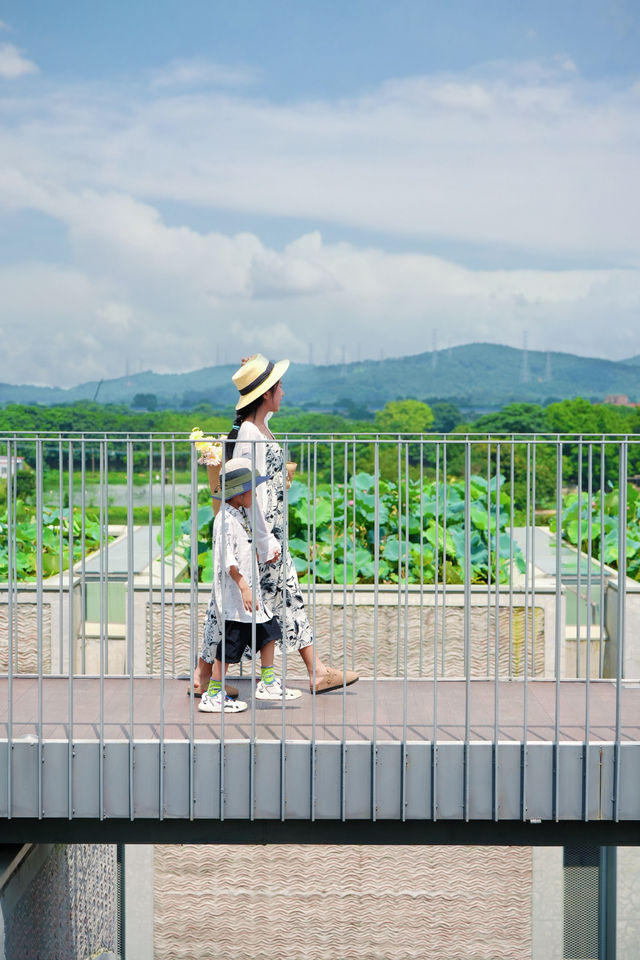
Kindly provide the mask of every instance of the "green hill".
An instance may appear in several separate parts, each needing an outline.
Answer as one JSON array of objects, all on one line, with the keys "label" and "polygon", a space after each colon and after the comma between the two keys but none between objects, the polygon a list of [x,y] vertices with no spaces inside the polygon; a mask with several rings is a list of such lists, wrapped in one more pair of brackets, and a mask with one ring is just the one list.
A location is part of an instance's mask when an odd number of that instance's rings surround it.
[{"label": "green hill", "polygon": [[[402,397],[454,399],[467,405],[492,408],[516,401],[538,402],[580,396],[601,401],[609,394],[627,394],[632,401],[640,401],[640,355],[620,362],[553,352],[529,351],[525,370],[522,350],[500,345],[479,343],[405,357],[338,365],[320,366],[292,363],[285,380],[286,402],[311,409],[331,409],[348,401],[373,409],[381,408],[387,401]],[[85,383],[68,389],[0,384],[0,402],[67,403],[96,397],[100,403],[131,403],[136,394],[155,394],[160,405],[191,406],[204,399],[217,408],[235,403],[236,393],[230,379],[236,365],[209,367],[182,374],[158,374],[148,371],[117,379]]]}]

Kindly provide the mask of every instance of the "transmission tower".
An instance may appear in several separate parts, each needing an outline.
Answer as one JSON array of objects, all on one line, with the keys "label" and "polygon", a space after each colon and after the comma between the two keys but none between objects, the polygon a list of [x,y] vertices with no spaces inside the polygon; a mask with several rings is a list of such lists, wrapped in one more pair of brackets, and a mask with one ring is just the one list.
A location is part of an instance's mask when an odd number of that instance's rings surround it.
[{"label": "transmission tower", "polygon": [[530,378],[528,359],[528,332],[525,330],[523,337],[523,352],[522,356],[521,379],[521,383],[528,383]]}]

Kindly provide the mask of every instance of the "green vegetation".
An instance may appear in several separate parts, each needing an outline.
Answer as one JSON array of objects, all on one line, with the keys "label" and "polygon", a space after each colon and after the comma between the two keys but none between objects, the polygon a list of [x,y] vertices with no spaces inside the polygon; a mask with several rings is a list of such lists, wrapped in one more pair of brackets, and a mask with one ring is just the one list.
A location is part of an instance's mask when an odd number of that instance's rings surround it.
[{"label": "green vegetation", "polygon": [[[50,577],[69,567],[69,534],[71,528],[73,545],[73,562],[81,559],[83,550],[82,533],[82,516],[80,510],[74,510],[72,518],[68,509],[60,511],[45,508],[43,512],[42,533],[42,555],[41,566],[43,578]],[[37,577],[37,528],[35,507],[18,499],[15,503],[11,523],[11,536],[15,538],[16,546],[12,576],[16,581],[33,582]],[[9,517],[6,509],[0,516],[0,581],[7,581],[9,571]],[[84,521],[84,553],[88,554],[99,548],[100,541],[100,524],[95,514],[86,511]]]},{"label": "green vegetation", "polygon": [[[397,583],[399,579],[411,583],[429,583],[446,578],[448,583],[464,583],[465,534],[464,529],[464,485],[460,480],[445,484],[410,482],[397,483],[382,480],[378,482],[379,583]],[[301,583],[313,576],[318,583],[373,583],[375,574],[376,484],[374,475],[362,472],[349,479],[348,486],[320,484],[315,499],[310,498],[306,485],[294,480],[289,491],[289,546]],[[496,548],[500,551],[499,582],[508,581],[511,545],[507,529],[510,513],[510,503],[503,477],[488,482],[483,476],[472,476],[470,486],[470,582],[485,583],[496,578]],[[213,513],[210,504],[199,505],[197,519],[198,535],[197,552],[199,579],[210,582],[212,574],[211,546]],[[192,555],[190,541],[191,519],[187,517],[174,523],[169,519],[164,532],[167,552],[176,545],[191,565]],[[518,570],[524,570],[524,560],[519,549],[514,547],[514,561]]]},{"label": "green vegetation", "polygon": [[[616,487],[603,494],[599,490],[590,499],[588,493],[570,493],[563,499],[562,524],[562,537],[585,553],[617,570],[620,546],[619,539],[620,489]],[[628,484],[626,504],[626,541],[627,575],[640,582],[640,492]],[[551,531],[557,531],[556,518],[552,517],[550,524]]]}]

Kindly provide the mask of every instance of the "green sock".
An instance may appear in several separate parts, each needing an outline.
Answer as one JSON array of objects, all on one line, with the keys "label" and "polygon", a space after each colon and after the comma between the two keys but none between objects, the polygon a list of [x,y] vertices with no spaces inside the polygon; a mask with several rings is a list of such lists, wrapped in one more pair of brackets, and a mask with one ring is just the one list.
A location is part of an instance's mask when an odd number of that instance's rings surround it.
[{"label": "green sock", "polygon": [[222,685],[221,681],[211,679],[209,683],[208,690],[208,696],[213,697],[220,692]]},{"label": "green sock", "polygon": [[267,667],[261,667],[261,680],[266,684],[270,684],[274,682],[275,678],[275,671],[273,666]]}]

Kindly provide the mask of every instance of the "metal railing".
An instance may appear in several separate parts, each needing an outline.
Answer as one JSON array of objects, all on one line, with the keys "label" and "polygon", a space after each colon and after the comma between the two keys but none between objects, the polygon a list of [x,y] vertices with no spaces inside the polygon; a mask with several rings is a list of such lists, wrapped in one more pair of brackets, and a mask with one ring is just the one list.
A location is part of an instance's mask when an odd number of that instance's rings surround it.
[{"label": "metal railing", "polygon": [[[304,687],[303,699],[264,707],[251,695],[257,672],[255,657],[234,670],[249,708],[243,715],[203,715],[184,684],[197,660],[210,588],[211,499],[206,469],[198,464],[194,443],[176,435],[11,434],[0,438],[7,466],[0,517],[0,678],[7,694],[0,736],[6,743],[6,817],[23,805],[41,818],[65,799],[69,818],[82,804],[79,771],[84,762],[97,778],[98,816],[137,815],[142,807],[170,817],[178,808],[190,816],[238,816],[303,816],[385,816],[385,803],[397,806],[398,816],[460,817],[506,817],[502,765],[517,746],[517,816],[528,819],[534,807],[561,819],[564,789],[559,758],[575,747],[580,817],[628,817],[625,781],[634,775],[637,754],[622,749],[639,741],[635,690],[640,672],[640,589],[636,577],[636,493],[627,478],[637,472],[638,442],[632,437],[374,435],[287,436],[281,439],[282,467],[271,483],[283,502],[283,541],[291,550],[319,658],[309,678],[301,658],[285,648],[277,667],[287,685]],[[323,668],[359,670],[361,681],[320,698],[313,688]],[[16,751],[39,757],[21,788],[37,800],[18,800]],[[545,744],[551,751],[544,799],[535,800],[537,771],[548,764],[536,747]],[[47,756],[64,756],[66,791],[47,774]],[[479,744],[490,753],[488,780],[482,788],[474,772]],[[157,788],[140,801],[135,793],[145,761]],[[298,464],[292,485],[287,484],[286,461]],[[288,584],[275,612],[284,622]],[[298,775],[308,779],[308,789],[293,790]],[[333,779],[338,800],[324,797]],[[253,448],[254,464],[263,457],[259,442]]]}]

